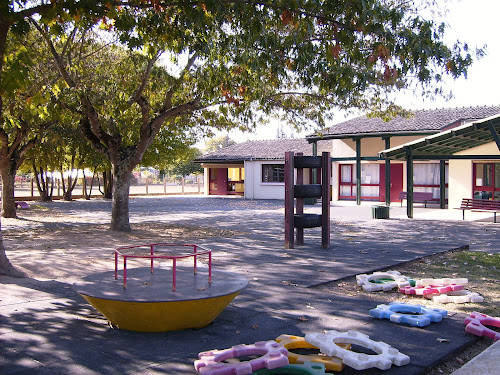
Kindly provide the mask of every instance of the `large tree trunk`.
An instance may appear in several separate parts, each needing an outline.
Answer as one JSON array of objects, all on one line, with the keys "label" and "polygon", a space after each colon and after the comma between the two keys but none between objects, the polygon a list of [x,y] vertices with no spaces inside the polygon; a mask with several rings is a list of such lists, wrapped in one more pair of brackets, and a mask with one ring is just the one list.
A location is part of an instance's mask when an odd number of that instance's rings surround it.
[{"label": "large tree trunk", "polygon": [[23,272],[15,268],[11,263],[7,257],[5,249],[3,243],[3,238],[1,230],[1,221],[0,223],[0,273],[1,275],[5,275],[17,277],[24,277],[25,275]]},{"label": "large tree trunk", "polygon": [[12,172],[11,163],[2,163],[0,166],[0,173],[2,180],[2,216],[6,218],[17,218],[14,192],[15,174],[17,169],[15,167]]},{"label": "large tree trunk", "polygon": [[124,170],[118,167],[113,166],[113,181],[114,179],[112,198],[112,207],[111,230],[127,232],[131,231],[129,220],[129,195],[131,170],[126,169]]}]

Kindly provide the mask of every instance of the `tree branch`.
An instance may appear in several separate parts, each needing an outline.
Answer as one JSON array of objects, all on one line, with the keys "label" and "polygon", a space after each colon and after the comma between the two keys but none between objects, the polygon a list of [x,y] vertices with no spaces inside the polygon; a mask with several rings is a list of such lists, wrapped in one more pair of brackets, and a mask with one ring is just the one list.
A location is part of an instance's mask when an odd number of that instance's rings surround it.
[{"label": "tree branch", "polygon": [[174,83],[171,88],[167,92],[164,102],[163,106],[160,110],[160,112],[166,111],[172,108],[172,98],[174,94],[176,89],[184,82],[185,75],[194,64],[199,56],[198,52],[195,52],[188,60],[187,64],[182,71],[178,79]]},{"label": "tree branch", "polygon": [[158,54],[153,58],[149,59],[148,63],[145,70],[139,86],[134,92],[131,96],[128,101],[129,105],[135,102],[138,103],[147,84],[153,67],[159,56],[159,54]]},{"label": "tree branch", "polygon": [[43,29],[36,21],[31,18],[29,18],[30,21],[40,33],[45,41],[50,51],[53,56],[59,71],[62,76],[67,83],[71,87],[76,87],[76,84],[72,78],[64,65],[63,60],[61,56],[56,50],[49,35],[46,30]]}]

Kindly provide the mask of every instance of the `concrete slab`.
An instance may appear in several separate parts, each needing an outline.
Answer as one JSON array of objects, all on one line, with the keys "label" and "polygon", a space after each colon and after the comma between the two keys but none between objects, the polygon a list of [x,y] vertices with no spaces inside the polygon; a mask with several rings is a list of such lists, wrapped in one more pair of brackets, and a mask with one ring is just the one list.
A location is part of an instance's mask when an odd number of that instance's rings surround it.
[{"label": "concrete slab", "polygon": [[499,358],[500,352],[500,341],[497,341],[479,355],[474,358],[458,370],[452,373],[452,375],[497,375],[499,372],[499,368],[500,362]]}]

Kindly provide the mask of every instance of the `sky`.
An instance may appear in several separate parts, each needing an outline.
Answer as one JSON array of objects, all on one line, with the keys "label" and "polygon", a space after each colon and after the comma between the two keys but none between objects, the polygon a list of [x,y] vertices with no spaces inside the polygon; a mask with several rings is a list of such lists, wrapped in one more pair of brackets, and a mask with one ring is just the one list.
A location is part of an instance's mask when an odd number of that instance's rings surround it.
[{"label": "sky", "polygon": [[[469,69],[467,79],[461,78],[457,80],[450,79],[446,86],[453,92],[454,97],[447,102],[444,98],[433,101],[425,100],[421,97],[416,98],[409,93],[404,93],[398,97],[397,103],[409,109],[425,109],[463,107],[489,105],[500,105],[500,39],[498,15],[500,14],[500,0],[438,0],[445,2],[449,11],[444,20],[449,26],[445,36],[445,42],[450,46],[457,40],[467,42],[470,48],[482,47],[486,44],[487,55],[473,64]],[[303,137],[312,131],[298,133],[287,126],[285,122],[276,122],[261,126],[251,133],[243,133],[236,131],[229,131],[229,137],[237,142],[249,140],[275,139],[278,127],[282,127],[287,135],[293,133],[295,137]],[[329,126],[361,114],[348,114],[339,112]]]}]

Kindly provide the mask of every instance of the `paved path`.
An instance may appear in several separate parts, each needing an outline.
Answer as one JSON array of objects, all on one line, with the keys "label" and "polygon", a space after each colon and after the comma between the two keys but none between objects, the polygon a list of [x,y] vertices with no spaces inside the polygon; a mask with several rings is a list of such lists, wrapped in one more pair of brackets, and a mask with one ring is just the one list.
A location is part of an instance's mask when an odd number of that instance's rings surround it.
[{"label": "paved path", "polygon": [[[390,220],[371,219],[371,206],[332,206],[332,246],[328,250],[321,249],[319,229],[306,230],[306,245],[287,250],[283,249],[283,210],[281,201],[262,201],[193,197],[133,198],[130,203],[131,222],[164,222],[241,230],[244,234],[223,238],[210,238],[199,242],[214,250],[216,267],[245,275],[250,281],[249,287],[208,327],[201,330],[148,334],[111,329],[100,315],[75,294],[67,280],[43,280],[0,277],[0,374],[194,374],[193,364],[198,352],[217,348],[222,349],[238,344],[273,339],[283,333],[300,335],[331,329],[343,330],[355,329],[378,341],[384,341],[411,357],[410,365],[402,367],[393,367],[383,374],[423,374],[430,367],[455,351],[475,341],[475,337],[464,332],[463,315],[458,314],[423,329],[397,325],[386,321],[376,321],[368,316],[368,310],[385,301],[382,293],[376,301],[344,295],[328,294],[307,287],[392,266],[424,256],[467,245],[474,251],[500,252],[500,224],[486,223],[488,216],[472,215],[463,223],[460,213],[447,215],[448,220],[441,219],[445,211],[415,208],[415,220],[405,219],[405,208],[393,207]],[[33,226],[83,225],[109,222],[110,202],[93,200],[72,202],[54,202],[50,206],[66,212],[68,219],[61,223],[24,223]],[[347,367],[342,374],[380,374],[379,370],[355,371]],[[309,212],[318,211],[320,206],[306,207]],[[447,343],[439,342],[438,338],[448,339]],[[13,229],[2,223],[3,230]]]}]

